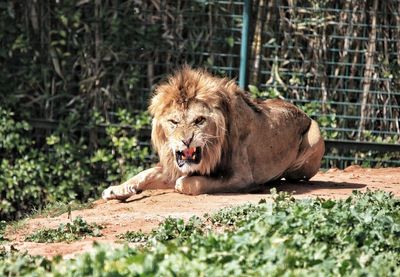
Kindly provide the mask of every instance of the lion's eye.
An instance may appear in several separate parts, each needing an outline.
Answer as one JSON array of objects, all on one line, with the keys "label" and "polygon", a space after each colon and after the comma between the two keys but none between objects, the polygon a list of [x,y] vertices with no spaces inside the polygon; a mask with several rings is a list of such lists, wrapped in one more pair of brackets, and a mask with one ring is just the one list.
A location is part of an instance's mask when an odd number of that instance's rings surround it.
[{"label": "lion's eye", "polygon": [[195,125],[200,125],[205,122],[206,119],[203,117],[198,117],[194,122]]},{"label": "lion's eye", "polygon": [[167,121],[173,125],[177,125],[179,123],[175,120],[171,119]]}]

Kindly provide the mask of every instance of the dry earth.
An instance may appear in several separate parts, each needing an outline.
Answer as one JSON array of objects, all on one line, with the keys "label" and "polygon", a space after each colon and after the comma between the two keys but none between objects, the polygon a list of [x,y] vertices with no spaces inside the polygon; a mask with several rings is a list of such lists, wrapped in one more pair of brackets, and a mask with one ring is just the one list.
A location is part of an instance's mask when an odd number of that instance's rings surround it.
[{"label": "dry earth", "polygon": [[36,218],[27,220],[20,228],[9,228],[6,234],[9,240],[6,247],[12,246],[22,251],[27,251],[31,254],[51,257],[57,255],[68,257],[90,250],[94,241],[108,243],[113,247],[121,246],[123,242],[118,242],[116,235],[129,231],[140,230],[147,232],[154,228],[168,216],[177,217],[187,219],[194,215],[201,216],[207,213],[214,212],[222,208],[247,203],[256,203],[261,199],[270,199],[269,189],[275,187],[280,191],[293,192],[296,198],[318,197],[339,199],[350,195],[353,190],[383,190],[392,192],[396,197],[400,197],[400,168],[364,169],[357,166],[352,166],[344,170],[332,169],[324,173],[319,173],[308,182],[293,183],[281,181],[266,185],[264,191],[252,194],[226,194],[191,196],[182,195],[170,190],[163,190],[147,191],[132,197],[125,202],[111,201],[106,203],[102,200],[96,201],[92,208],[82,210],[72,211],[72,217],[80,216],[90,223],[96,223],[105,227],[102,231],[103,236],[98,238],[88,238],[70,243],[41,243],[25,242],[24,238],[33,231],[43,228],[55,228],[61,223],[65,223],[69,221],[67,214],[51,218]]}]

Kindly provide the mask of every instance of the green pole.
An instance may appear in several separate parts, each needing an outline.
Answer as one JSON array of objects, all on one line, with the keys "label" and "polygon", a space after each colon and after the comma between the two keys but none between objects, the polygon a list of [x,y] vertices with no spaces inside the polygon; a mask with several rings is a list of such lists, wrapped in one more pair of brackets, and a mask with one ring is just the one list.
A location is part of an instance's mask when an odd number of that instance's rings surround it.
[{"label": "green pole", "polygon": [[240,62],[239,82],[239,86],[243,89],[246,89],[247,83],[247,77],[248,45],[249,30],[250,12],[250,1],[252,0],[244,0],[243,15],[242,33],[241,40]]}]

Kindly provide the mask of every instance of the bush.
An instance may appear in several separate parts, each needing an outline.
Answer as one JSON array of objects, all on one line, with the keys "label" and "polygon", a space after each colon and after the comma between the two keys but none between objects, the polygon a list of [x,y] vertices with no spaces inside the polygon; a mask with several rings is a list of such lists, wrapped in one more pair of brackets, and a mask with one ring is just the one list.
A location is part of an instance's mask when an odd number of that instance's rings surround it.
[{"label": "bush", "polygon": [[116,124],[111,124],[103,119],[99,119],[106,128],[106,133],[99,139],[95,150],[88,149],[89,141],[82,136],[75,139],[73,135],[64,136],[62,132],[56,130],[53,134],[49,135],[44,142],[38,141],[33,141],[29,139],[32,128],[25,120],[18,121],[14,119],[15,115],[10,111],[0,108],[0,154],[2,159],[0,165],[0,217],[6,219],[19,218],[34,208],[39,209],[45,205],[56,201],[67,202],[73,200],[84,201],[97,196],[106,186],[116,183],[136,173],[142,169],[144,159],[150,154],[148,148],[139,145],[137,137],[128,132],[128,126],[137,132],[148,125],[150,121],[147,114],[133,116],[124,110],[120,110],[117,114]]}]

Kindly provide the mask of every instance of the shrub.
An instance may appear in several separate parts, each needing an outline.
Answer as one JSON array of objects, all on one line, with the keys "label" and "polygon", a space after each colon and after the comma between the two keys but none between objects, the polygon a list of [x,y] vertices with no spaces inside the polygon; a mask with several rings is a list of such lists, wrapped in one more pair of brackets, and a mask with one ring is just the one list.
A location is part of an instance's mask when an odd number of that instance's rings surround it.
[{"label": "shrub", "polygon": [[[57,201],[66,202],[73,200],[86,201],[91,198],[98,197],[99,193],[107,186],[125,179],[143,169],[145,159],[149,154],[148,147],[140,146],[136,136],[140,129],[145,128],[150,122],[148,115],[144,113],[134,116],[124,110],[117,112],[116,125],[101,119],[96,124],[103,124],[106,131],[104,136],[100,137],[96,146],[89,149],[89,141],[82,136],[64,135],[63,131],[57,130],[46,138],[44,142],[29,139],[32,128],[25,120],[16,120],[14,114],[0,107],[0,153],[1,158],[0,169],[0,217],[6,219],[12,219],[21,217],[34,208],[39,209],[49,203],[53,203]],[[65,124],[60,124],[60,128],[65,128]],[[135,130],[135,134],[128,130]]]}]

